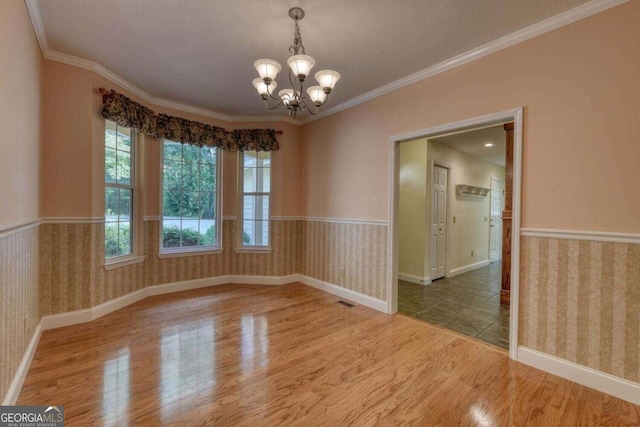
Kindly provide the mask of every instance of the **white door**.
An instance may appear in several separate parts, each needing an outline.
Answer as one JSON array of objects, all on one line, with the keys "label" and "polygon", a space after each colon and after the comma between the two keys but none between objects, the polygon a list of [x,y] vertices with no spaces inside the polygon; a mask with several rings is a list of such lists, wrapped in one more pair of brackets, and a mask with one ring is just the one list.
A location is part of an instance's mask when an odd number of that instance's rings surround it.
[{"label": "white door", "polygon": [[491,178],[491,192],[490,215],[490,262],[495,262],[501,260],[502,254],[502,213],[504,209],[504,182],[493,178]]},{"label": "white door", "polygon": [[434,165],[432,178],[431,225],[431,270],[430,279],[434,280],[445,276],[445,253],[446,231],[446,216],[447,194],[448,169]]}]

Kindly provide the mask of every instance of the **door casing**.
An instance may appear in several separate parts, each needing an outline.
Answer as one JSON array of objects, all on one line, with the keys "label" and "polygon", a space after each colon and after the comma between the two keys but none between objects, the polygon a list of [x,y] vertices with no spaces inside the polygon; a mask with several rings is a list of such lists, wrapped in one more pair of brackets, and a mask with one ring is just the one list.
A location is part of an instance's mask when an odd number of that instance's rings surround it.
[{"label": "door casing", "polygon": [[390,161],[389,174],[389,214],[387,262],[387,309],[389,313],[397,313],[398,299],[398,285],[397,281],[399,245],[398,236],[399,201],[399,173],[400,165],[399,146],[402,142],[431,137],[451,132],[468,130],[483,126],[489,126],[509,122],[514,122],[513,203],[513,215],[511,248],[513,255],[511,273],[511,292],[509,340],[509,355],[511,359],[517,360],[518,354],[518,328],[519,270],[521,206],[522,160],[523,128],[523,107],[504,111],[441,125],[434,126],[408,133],[391,136],[389,140],[389,157]]}]

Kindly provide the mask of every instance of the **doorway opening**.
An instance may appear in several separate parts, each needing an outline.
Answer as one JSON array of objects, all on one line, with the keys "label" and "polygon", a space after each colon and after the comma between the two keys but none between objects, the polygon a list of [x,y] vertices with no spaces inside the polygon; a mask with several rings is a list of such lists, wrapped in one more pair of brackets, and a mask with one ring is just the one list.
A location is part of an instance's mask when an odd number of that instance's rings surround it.
[{"label": "doorway opening", "polygon": [[390,252],[390,312],[397,311],[509,350],[512,358],[516,357],[517,327],[517,293],[519,209],[520,198],[522,109],[505,112],[398,136],[391,139],[393,167],[391,203]]}]

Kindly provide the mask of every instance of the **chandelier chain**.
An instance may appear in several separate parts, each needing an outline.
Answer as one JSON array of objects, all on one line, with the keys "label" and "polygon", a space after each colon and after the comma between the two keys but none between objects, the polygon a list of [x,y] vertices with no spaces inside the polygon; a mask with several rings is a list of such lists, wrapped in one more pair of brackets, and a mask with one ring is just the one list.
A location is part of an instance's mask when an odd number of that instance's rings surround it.
[{"label": "chandelier chain", "polygon": [[302,52],[302,54],[306,55],[305,48],[302,41],[302,38],[298,23],[298,19],[296,17],[295,21],[294,40],[294,44],[290,46],[289,51],[289,52],[295,54],[293,55],[298,55],[300,49]]}]

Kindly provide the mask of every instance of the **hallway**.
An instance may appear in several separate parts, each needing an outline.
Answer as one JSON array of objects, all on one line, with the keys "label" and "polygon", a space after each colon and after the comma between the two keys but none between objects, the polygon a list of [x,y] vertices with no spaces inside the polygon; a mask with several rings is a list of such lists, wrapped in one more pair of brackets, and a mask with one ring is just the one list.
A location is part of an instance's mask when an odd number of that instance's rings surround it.
[{"label": "hallway", "polygon": [[399,312],[480,340],[508,350],[509,330],[509,307],[500,305],[500,294],[501,262],[496,262],[487,266],[450,278],[443,278],[425,286],[399,280],[398,288],[398,308]]}]

